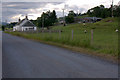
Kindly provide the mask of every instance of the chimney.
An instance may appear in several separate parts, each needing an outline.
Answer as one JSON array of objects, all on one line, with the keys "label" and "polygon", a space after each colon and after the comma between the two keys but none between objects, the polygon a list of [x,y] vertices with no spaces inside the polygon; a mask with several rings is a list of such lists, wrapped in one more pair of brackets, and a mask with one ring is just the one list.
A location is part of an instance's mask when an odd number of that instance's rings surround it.
[{"label": "chimney", "polygon": [[22,20],[19,18],[18,21],[19,22]]},{"label": "chimney", "polygon": [[28,21],[28,16],[26,14],[26,18]]}]

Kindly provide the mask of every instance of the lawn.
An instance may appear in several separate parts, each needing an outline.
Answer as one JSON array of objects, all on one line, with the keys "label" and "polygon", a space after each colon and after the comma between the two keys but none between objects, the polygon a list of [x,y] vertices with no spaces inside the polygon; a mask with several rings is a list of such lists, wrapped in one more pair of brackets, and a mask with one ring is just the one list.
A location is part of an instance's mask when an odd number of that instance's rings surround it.
[{"label": "lawn", "polygon": [[[19,36],[25,37],[25,38],[37,40],[42,41],[55,43],[67,45],[72,47],[76,47],[86,49],[86,50],[88,49],[99,54],[105,54],[117,57],[118,55],[118,32],[115,32],[116,28],[117,30],[119,26],[118,25],[118,18],[106,18],[99,22],[95,23],[86,23],[85,26],[81,23],[72,24],[68,24],[68,25],[64,27],[65,26],[52,26],[51,30],[61,30],[64,32],[58,33],[50,33],[52,32],[44,33],[31,33],[27,34],[29,33],[13,32],[6,32],[8,33]],[[91,29],[93,29],[94,27],[93,34],[93,39],[91,44]],[[84,33],[84,30],[87,30],[87,33]],[[73,31],[73,38],[72,35],[72,29]]]}]

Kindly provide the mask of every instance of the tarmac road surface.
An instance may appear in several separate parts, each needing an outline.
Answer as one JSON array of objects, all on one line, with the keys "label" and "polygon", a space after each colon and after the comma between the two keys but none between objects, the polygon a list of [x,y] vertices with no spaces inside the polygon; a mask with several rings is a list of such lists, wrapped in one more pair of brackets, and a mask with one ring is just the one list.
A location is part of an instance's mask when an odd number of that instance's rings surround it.
[{"label": "tarmac road surface", "polygon": [[98,58],[83,54],[75,52],[65,49],[54,46],[49,45],[38,42],[33,41],[18,37],[3,33],[3,37],[2,44],[3,42],[2,48],[3,66],[2,64],[3,70],[2,77],[5,78],[117,78],[118,76],[118,65]]}]

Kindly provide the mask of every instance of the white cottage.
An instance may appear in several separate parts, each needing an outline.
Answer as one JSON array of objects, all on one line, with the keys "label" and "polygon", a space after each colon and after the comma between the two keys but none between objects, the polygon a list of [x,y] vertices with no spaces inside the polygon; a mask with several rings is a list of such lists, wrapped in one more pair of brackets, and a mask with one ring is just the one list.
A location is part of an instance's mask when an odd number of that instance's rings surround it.
[{"label": "white cottage", "polygon": [[27,15],[26,18],[22,20],[19,19],[19,22],[13,27],[13,31],[29,31],[31,30],[34,31],[32,30],[36,31],[37,29],[37,27],[29,20],[28,19]]}]

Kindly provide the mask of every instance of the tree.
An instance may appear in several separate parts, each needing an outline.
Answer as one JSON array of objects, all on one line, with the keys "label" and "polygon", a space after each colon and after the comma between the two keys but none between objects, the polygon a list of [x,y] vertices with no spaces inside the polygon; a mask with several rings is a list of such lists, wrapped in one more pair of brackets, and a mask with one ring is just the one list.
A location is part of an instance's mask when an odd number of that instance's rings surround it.
[{"label": "tree", "polygon": [[13,26],[14,26],[18,23],[16,22],[10,22],[12,23],[8,24],[9,28],[13,28]]},{"label": "tree", "polygon": [[113,15],[116,17],[120,17],[120,5],[114,5]]},{"label": "tree", "polygon": [[5,26],[2,25],[2,31],[4,31],[5,30]]},{"label": "tree", "polygon": [[66,23],[74,23],[74,19],[75,15],[74,11],[69,11],[68,17],[67,15],[65,18]]},{"label": "tree", "polygon": [[[100,5],[100,6],[95,7],[88,10],[87,13],[89,16],[94,17],[92,16],[104,18],[111,17],[112,16],[111,12],[112,14],[112,6],[109,8],[105,8],[104,5]],[[114,5],[113,8],[114,9],[113,12],[114,17],[116,17],[120,16],[120,5]]]},{"label": "tree", "polygon": [[69,11],[68,17],[69,16],[75,16],[77,15],[73,12],[75,11]]},{"label": "tree", "polygon": [[87,13],[88,15],[94,17],[92,16],[105,18],[107,17],[110,17],[111,15],[111,10],[109,8],[105,8],[104,5],[102,5],[89,9]]},{"label": "tree", "polygon": [[51,17],[52,17],[53,23],[57,22],[57,18],[55,10],[53,10]]},{"label": "tree", "polygon": [[41,17],[37,18],[37,25],[40,27],[47,27],[48,30],[50,25],[51,26],[54,25],[54,24],[57,20],[57,18],[55,10],[51,11],[53,12],[47,11],[46,13],[42,13]]},{"label": "tree", "polygon": [[66,23],[73,23],[74,21],[74,17],[72,16],[66,16],[65,19]]}]

